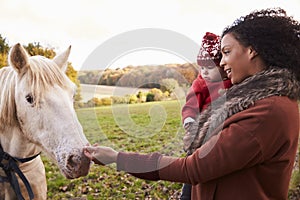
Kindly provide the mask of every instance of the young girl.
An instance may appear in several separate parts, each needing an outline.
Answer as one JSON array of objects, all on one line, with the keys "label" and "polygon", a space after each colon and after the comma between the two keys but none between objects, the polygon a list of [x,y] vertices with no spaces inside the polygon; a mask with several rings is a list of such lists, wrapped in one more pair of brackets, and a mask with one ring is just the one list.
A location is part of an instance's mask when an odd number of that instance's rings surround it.
[{"label": "young girl", "polygon": [[209,32],[207,32],[203,38],[201,46],[199,53],[197,57],[197,63],[200,68],[198,77],[194,80],[189,92],[186,97],[186,102],[182,109],[182,117],[183,125],[186,131],[187,132],[190,125],[202,111],[208,107],[212,102],[225,93],[225,91],[232,86],[231,82],[228,78],[223,68],[220,67],[221,56],[220,47],[220,38],[219,36]]}]

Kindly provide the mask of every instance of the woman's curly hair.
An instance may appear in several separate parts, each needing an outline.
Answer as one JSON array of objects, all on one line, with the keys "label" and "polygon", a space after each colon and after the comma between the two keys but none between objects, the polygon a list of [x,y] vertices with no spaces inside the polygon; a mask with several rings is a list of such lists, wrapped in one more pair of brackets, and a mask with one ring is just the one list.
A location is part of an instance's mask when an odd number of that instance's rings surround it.
[{"label": "woman's curly hair", "polygon": [[300,82],[300,26],[298,21],[294,20],[291,16],[287,16],[286,11],[280,8],[264,9],[265,10],[255,11],[238,19],[230,26],[226,27],[223,31],[221,38],[230,32],[240,43],[246,47],[251,46],[255,49],[268,66],[276,66],[282,68],[287,68],[293,72],[299,82]]}]

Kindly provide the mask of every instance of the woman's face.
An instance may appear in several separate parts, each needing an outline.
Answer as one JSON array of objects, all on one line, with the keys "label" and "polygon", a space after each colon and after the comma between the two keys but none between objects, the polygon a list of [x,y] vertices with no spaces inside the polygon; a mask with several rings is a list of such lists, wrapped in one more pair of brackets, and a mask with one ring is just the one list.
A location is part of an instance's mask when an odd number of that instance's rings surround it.
[{"label": "woman's face", "polygon": [[245,47],[239,43],[232,34],[229,33],[224,36],[221,41],[221,48],[222,58],[220,64],[220,66],[224,68],[224,70],[227,74],[228,78],[231,79],[232,84],[237,84],[241,82],[246,78],[258,72],[255,70],[255,64],[251,61],[253,61],[253,50],[249,47]]}]

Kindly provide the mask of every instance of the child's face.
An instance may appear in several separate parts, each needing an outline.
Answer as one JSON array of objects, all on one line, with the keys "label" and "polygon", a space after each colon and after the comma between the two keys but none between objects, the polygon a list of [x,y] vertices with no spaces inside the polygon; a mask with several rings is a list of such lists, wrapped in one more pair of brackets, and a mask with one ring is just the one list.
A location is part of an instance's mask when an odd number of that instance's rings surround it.
[{"label": "child's face", "polygon": [[213,82],[218,82],[223,80],[228,77],[226,75],[226,74],[222,68],[215,66],[200,66],[200,71],[202,78],[208,81]]}]

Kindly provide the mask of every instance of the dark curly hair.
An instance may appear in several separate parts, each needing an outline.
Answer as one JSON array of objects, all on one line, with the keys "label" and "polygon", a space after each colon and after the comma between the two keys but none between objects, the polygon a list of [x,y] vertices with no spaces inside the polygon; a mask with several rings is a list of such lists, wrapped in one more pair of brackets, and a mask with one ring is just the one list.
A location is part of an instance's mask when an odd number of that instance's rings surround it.
[{"label": "dark curly hair", "polygon": [[225,28],[222,33],[221,38],[226,34],[231,33],[244,47],[252,46],[258,53],[268,66],[276,66],[282,68],[286,68],[293,72],[299,82],[300,82],[300,26],[298,21],[294,20],[291,16],[287,16],[286,11],[280,8],[270,8],[253,12],[236,20],[232,25]]}]

